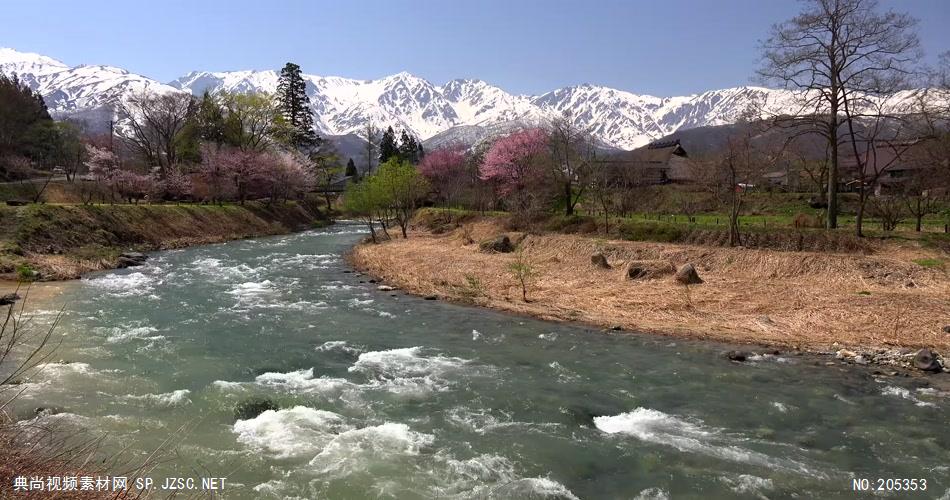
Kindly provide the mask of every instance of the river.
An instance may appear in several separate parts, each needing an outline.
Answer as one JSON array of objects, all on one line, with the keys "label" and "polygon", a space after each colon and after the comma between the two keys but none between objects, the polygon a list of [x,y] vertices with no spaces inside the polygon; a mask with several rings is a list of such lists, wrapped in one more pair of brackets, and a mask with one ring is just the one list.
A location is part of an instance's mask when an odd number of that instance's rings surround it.
[{"label": "river", "polygon": [[[290,235],[155,253],[144,267],[100,273],[66,284],[56,301],[67,309],[56,332],[67,335],[55,359],[27,384],[15,412],[30,419],[36,406],[57,409],[36,418],[43,423],[105,435],[103,453],[126,448],[139,457],[170,441],[171,459],[158,465],[150,476],[227,477],[225,498],[735,498],[855,498],[851,478],[926,478],[928,491],[909,495],[916,498],[950,498],[950,398],[910,378],[876,378],[869,369],[817,366],[810,357],[761,356],[741,365],[722,358],[723,346],[636,334],[608,335],[584,326],[552,323],[382,291],[348,269],[341,255],[364,235],[357,226],[343,225]],[[236,421],[235,406],[253,397],[268,397],[281,409]],[[46,304],[36,317],[49,322],[55,307]]]}]

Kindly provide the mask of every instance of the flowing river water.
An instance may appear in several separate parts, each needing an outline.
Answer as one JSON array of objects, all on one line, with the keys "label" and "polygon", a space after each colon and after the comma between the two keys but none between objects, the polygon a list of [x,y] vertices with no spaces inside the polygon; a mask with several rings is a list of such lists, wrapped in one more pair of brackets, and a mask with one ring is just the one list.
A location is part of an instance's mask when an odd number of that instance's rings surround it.
[{"label": "flowing river water", "polygon": [[[552,323],[381,291],[348,269],[341,255],[364,235],[357,226],[342,225],[291,235],[156,253],[144,267],[95,274],[66,285],[60,298],[67,309],[57,331],[67,336],[55,359],[27,384],[16,410],[21,418],[32,418],[36,407],[57,408],[33,420],[89,434],[104,434],[103,452],[122,449],[142,457],[169,439],[173,455],[150,473],[154,477],[228,477],[224,498],[855,498],[851,478],[926,478],[926,492],[884,494],[896,498],[950,498],[950,398],[909,378],[876,378],[870,370],[817,366],[807,357],[761,356],[739,365],[721,357],[722,346],[635,334],[609,335],[581,326]],[[234,407],[252,397],[269,397],[280,409],[236,421]]]}]

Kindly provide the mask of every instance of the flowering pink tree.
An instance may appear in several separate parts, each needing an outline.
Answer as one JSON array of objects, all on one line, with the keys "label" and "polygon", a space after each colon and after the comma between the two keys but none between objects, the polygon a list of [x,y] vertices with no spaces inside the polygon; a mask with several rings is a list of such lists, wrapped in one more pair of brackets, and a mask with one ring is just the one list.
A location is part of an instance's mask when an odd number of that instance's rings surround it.
[{"label": "flowering pink tree", "polygon": [[527,211],[543,189],[544,174],[543,159],[547,152],[548,135],[544,130],[535,128],[516,132],[496,140],[486,154],[480,167],[479,178],[497,185],[501,195],[513,197],[516,210]]},{"label": "flowering pink tree", "polygon": [[191,194],[192,186],[190,178],[182,170],[180,166],[172,165],[167,169],[165,178],[156,183],[161,193],[159,197],[165,199],[169,199],[175,201],[179,201]]},{"label": "flowering pink tree", "polygon": [[467,164],[466,152],[464,148],[459,146],[451,146],[430,151],[423,159],[418,167],[420,173],[429,180],[430,185],[434,188],[438,196],[447,203],[457,201],[458,196],[471,179],[470,173]]},{"label": "flowering pink tree", "polygon": [[97,182],[108,187],[114,200],[116,195],[132,203],[144,198],[155,189],[153,177],[140,174],[120,168],[118,159],[114,153],[108,149],[87,145],[87,159],[85,164]]},{"label": "flowering pink tree", "polygon": [[89,170],[89,172],[98,182],[107,183],[119,172],[118,160],[115,154],[111,151],[105,148],[100,148],[86,144],[87,159],[84,163]]},{"label": "flowering pink tree", "polygon": [[231,196],[234,189],[233,179],[229,166],[229,150],[210,144],[202,144],[201,149],[202,160],[197,177],[202,182],[200,191],[208,201],[220,203]]},{"label": "flowering pink tree", "polygon": [[281,199],[286,200],[300,195],[315,184],[312,172],[313,168],[310,161],[298,154],[282,152],[269,152],[258,155],[257,160],[258,171],[256,175],[259,184],[257,187],[273,202]]},{"label": "flowering pink tree", "polygon": [[155,192],[155,178],[149,175],[144,175],[126,170],[118,170],[116,174],[112,177],[112,182],[116,193],[130,203],[136,203],[140,200],[146,198],[147,194]]}]

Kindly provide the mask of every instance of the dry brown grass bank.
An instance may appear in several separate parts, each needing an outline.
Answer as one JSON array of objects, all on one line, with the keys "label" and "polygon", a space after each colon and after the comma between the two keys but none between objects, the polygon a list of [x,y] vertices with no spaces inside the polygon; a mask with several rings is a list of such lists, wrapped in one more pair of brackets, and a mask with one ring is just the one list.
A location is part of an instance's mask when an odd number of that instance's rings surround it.
[{"label": "dry brown grass bank", "polygon": [[[950,346],[950,336],[941,329],[950,323],[950,280],[945,269],[923,267],[912,262],[927,250],[883,249],[872,255],[789,252],[608,240],[572,235],[548,234],[526,236],[521,246],[540,274],[529,292],[530,303],[525,303],[508,268],[513,255],[480,253],[476,242],[504,232],[494,220],[484,219],[465,222],[461,227],[439,234],[414,230],[409,239],[356,247],[350,257],[355,266],[407,291],[446,298],[549,319],[580,321],[608,327],[739,343],[753,343],[821,351],[832,350],[834,343],[857,348],[932,347],[946,353]],[[685,288],[670,277],[644,281],[625,280],[622,275],[623,264],[635,260],[663,260],[679,266],[691,261],[706,283]],[[598,250],[606,255],[613,269],[598,269],[590,264],[590,255]]]},{"label": "dry brown grass bank", "polygon": [[113,268],[119,253],[130,250],[147,251],[221,242],[236,239],[286,233],[325,224],[329,221],[312,200],[298,202],[274,203],[249,202],[245,205],[228,204],[223,206],[190,204],[140,205],[32,205],[20,207],[0,207],[0,278],[13,279],[18,270],[24,266],[38,271],[43,280],[76,278],[88,271]]}]

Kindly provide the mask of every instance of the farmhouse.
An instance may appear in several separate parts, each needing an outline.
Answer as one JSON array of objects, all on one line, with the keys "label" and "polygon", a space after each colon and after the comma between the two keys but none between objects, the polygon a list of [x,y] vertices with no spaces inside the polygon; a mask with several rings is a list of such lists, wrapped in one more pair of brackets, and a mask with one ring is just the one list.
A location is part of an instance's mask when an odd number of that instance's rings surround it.
[{"label": "farmhouse", "polygon": [[678,140],[674,140],[654,142],[632,151],[621,153],[612,158],[602,161],[603,167],[615,169],[619,178],[639,184],[653,184],[686,183],[692,181],[690,161],[687,153]]}]

